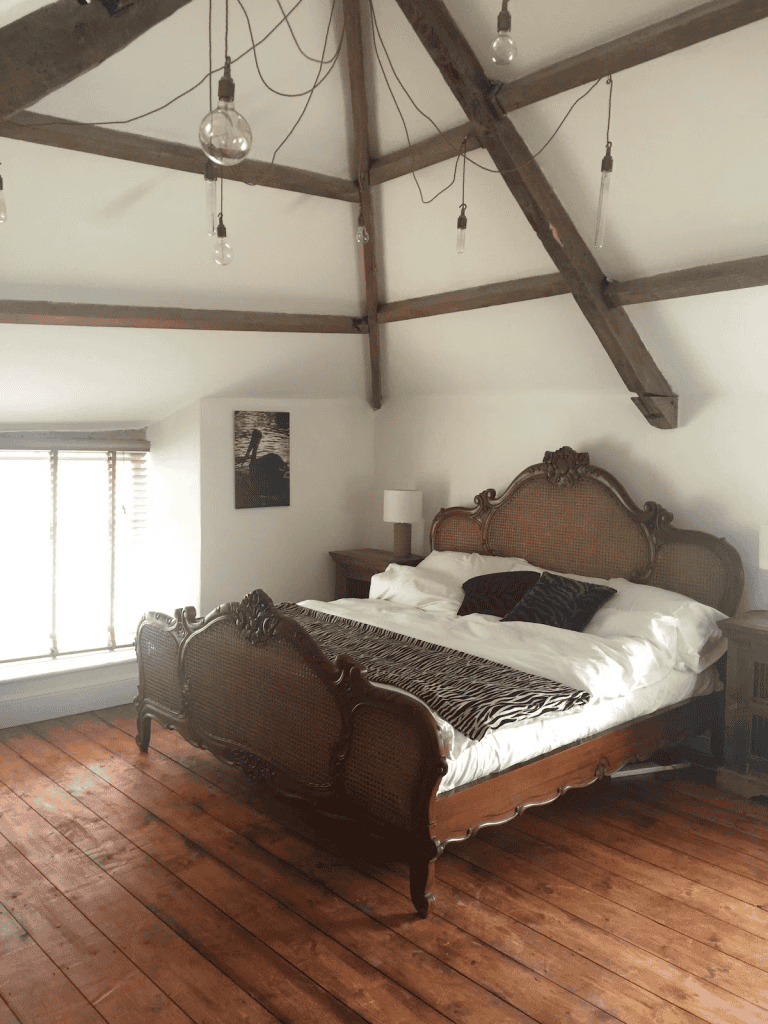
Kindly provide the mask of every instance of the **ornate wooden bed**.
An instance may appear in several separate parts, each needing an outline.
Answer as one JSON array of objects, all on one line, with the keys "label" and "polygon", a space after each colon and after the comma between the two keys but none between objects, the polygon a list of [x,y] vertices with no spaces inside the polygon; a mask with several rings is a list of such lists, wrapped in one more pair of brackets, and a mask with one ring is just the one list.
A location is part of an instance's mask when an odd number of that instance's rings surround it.
[{"label": "ornate wooden bed", "polygon": [[[509,820],[530,806],[548,803],[570,788],[584,786],[710,727],[716,747],[723,726],[720,694],[697,697],[453,790],[437,793],[446,765],[435,720],[423,705],[406,694],[373,687],[362,668],[346,657],[328,658],[297,622],[279,613],[264,592],[256,590],[239,602],[224,605],[200,619],[193,608],[178,609],[173,617],[150,612],[141,619],[136,640],[140,682],[136,703],[139,747],[147,751],[152,719],[278,791],[309,800],[317,808],[350,817],[367,830],[396,839],[410,865],[411,896],[419,916],[426,916],[432,896],[429,890],[435,860],[449,842],[467,838],[481,827]],[[681,593],[733,615],[744,587],[740,555],[727,542],[705,533],[672,527],[673,515],[652,501],[639,508],[614,476],[590,464],[588,455],[565,448],[545,454],[543,462],[522,471],[498,498],[492,488],[477,495],[473,508],[454,507],[441,510],[431,525],[431,549],[520,556],[541,568],[599,578],[623,577]]]}]

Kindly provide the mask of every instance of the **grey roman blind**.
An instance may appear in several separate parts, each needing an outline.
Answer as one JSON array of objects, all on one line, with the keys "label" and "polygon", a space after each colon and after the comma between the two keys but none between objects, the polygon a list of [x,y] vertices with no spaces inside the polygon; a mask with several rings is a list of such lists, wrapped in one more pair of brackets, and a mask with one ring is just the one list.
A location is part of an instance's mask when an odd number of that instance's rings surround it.
[{"label": "grey roman blind", "polygon": [[0,662],[112,649],[131,645],[143,607],[141,599],[146,527],[146,455],[145,451],[50,449],[0,450]]}]

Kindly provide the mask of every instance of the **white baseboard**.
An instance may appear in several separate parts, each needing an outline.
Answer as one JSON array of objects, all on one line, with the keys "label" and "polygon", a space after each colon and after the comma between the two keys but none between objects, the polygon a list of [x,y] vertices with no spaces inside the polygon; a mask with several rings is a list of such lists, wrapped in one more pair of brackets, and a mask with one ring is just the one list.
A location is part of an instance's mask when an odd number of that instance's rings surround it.
[{"label": "white baseboard", "polygon": [[0,682],[0,729],[131,703],[137,694],[138,680],[138,667],[134,658],[111,664],[85,667],[53,672],[47,671],[38,675]]}]

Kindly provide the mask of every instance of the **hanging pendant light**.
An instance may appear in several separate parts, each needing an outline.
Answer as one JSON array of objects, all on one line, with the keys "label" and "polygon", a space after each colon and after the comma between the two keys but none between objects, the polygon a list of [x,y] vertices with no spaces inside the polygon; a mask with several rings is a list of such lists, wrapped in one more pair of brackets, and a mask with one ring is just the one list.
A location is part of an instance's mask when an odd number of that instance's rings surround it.
[{"label": "hanging pendant light", "polygon": [[0,178],[0,223],[7,221],[7,209],[4,195],[3,186],[3,180],[1,175]]},{"label": "hanging pendant light", "polygon": [[206,227],[208,235],[212,236],[216,235],[216,197],[217,175],[216,165],[209,158],[206,162],[204,173],[206,204]]},{"label": "hanging pendant light", "polygon": [[605,238],[607,215],[607,204],[613,166],[612,145],[610,138],[610,126],[611,118],[613,81],[610,75],[606,83],[609,87],[608,112],[606,134],[606,151],[601,163],[601,181],[598,202],[594,243],[594,248],[602,248]]},{"label": "hanging pendant light", "polygon": [[466,155],[467,137],[465,137],[462,142],[461,148],[458,159],[463,159],[460,213],[457,222],[457,235],[456,250],[457,254],[463,254],[465,250],[466,234],[467,223],[465,198],[466,176]]},{"label": "hanging pendant light", "polygon": [[607,204],[611,175],[613,167],[613,158],[611,152],[611,145],[609,141],[601,165],[601,181],[597,211],[596,228],[594,244],[594,248],[602,248],[604,243],[607,215]]},{"label": "hanging pendant light", "polygon": [[457,221],[457,238],[456,251],[458,255],[464,253],[465,249],[467,218],[465,214],[466,205],[461,203],[460,214]]},{"label": "hanging pendant light", "polygon": [[517,53],[517,48],[511,36],[511,16],[508,10],[509,0],[502,0],[502,6],[497,19],[497,34],[491,46],[491,58],[496,65],[507,66],[512,63]]},{"label": "hanging pendant light", "polygon": [[223,220],[223,214],[219,213],[218,222],[216,231],[217,239],[217,243],[213,252],[215,262],[219,265],[225,266],[231,263],[234,255],[232,248],[226,241],[227,232]]},{"label": "hanging pendant light", "polygon": [[365,226],[365,224],[362,209],[361,207],[358,218],[358,225],[356,235],[356,242],[361,245],[365,245],[369,240],[369,234]]},{"label": "hanging pendant light", "polygon": [[248,122],[234,107],[235,84],[230,73],[231,59],[226,56],[224,72],[218,86],[218,105],[201,120],[198,134],[201,147],[211,161],[221,165],[230,166],[239,163],[248,155],[252,142],[252,134]]}]

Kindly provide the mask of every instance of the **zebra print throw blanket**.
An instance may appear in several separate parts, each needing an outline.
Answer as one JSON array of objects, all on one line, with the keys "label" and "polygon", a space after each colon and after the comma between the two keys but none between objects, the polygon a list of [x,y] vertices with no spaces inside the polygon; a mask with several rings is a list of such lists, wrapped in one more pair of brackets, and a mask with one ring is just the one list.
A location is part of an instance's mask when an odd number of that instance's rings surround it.
[{"label": "zebra print throw blanket", "polygon": [[370,681],[397,687],[419,698],[434,712],[470,739],[481,740],[488,730],[555,711],[562,711],[586,704],[592,695],[555,681],[422,640],[409,638],[382,628],[356,622],[291,604],[277,605],[278,612],[296,620],[312,637],[327,657],[343,654],[353,658],[366,669]]}]

